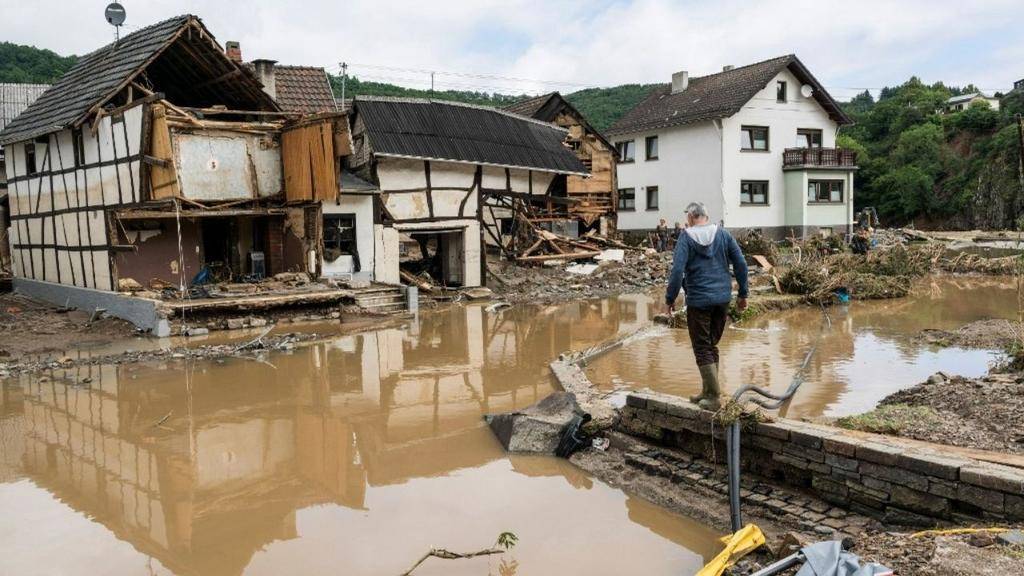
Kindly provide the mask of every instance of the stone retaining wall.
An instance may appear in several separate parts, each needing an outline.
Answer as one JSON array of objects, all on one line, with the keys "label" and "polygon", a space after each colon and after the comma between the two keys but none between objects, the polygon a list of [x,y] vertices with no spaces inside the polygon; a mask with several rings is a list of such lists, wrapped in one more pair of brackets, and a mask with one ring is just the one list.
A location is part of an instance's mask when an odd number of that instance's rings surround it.
[{"label": "stone retaining wall", "polygon": [[[937,519],[976,523],[979,519],[1024,521],[1024,469],[994,464],[970,458],[942,454],[938,444],[934,449],[893,437],[846,431],[826,426],[781,419],[771,423],[759,423],[744,429],[741,442],[741,466],[747,472],[808,490],[822,499],[862,514],[893,524],[930,525]],[[653,393],[631,393],[621,413],[619,428],[626,432],[680,448],[688,453],[725,462],[724,430],[719,424],[712,425],[711,414],[678,397]]]}]

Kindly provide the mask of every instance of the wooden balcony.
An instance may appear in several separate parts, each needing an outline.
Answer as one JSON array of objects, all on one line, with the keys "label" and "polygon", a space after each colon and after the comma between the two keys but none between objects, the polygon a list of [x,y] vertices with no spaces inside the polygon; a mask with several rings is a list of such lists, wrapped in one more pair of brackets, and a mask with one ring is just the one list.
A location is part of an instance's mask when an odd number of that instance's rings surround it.
[{"label": "wooden balcony", "polygon": [[849,170],[857,168],[856,161],[856,152],[852,150],[839,148],[786,148],[783,154],[783,169],[832,168]]}]

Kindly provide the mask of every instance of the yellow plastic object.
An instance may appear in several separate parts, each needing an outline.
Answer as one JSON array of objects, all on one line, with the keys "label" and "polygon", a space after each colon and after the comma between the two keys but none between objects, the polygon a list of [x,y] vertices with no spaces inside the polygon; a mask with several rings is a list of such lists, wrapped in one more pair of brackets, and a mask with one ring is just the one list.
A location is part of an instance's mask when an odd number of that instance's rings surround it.
[{"label": "yellow plastic object", "polygon": [[742,557],[762,546],[765,542],[765,538],[759,527],[753,524],[749,524],[730,536],[724,536],[721,540],[725,545],[725,549],[721,552],[697,573],[696,576],[719,576],[729,567]]}]

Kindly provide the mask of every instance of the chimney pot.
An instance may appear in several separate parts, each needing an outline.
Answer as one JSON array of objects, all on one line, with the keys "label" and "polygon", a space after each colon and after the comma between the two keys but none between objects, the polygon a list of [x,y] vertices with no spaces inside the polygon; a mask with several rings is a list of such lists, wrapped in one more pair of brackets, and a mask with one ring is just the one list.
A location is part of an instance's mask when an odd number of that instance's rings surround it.
[{"label": "chimney pot", "polygon": [[672,88],[671,93],[674,94],[687,90],[689,79],[688,71],[681,71],[673,74],[672,77]]},{"label": "chimney pot", "polygon": [[272,98],[276,99],[276,90],[275,67],[276,61],[267,59],[258,59],[251,62],[255,68],[256,75],[263,87],[264,92]]},{"label": "chimney pot", "polygon": [[225,52],[228,58],[237,63],[243,62],[240,44],[238,41],[228,41],[225,45]]},{"label": "chimney pot", "polygon": [[723,66],[723,72],[725,72],[730,71],[734,69],[734,66],[732,65],[727,65]]}]

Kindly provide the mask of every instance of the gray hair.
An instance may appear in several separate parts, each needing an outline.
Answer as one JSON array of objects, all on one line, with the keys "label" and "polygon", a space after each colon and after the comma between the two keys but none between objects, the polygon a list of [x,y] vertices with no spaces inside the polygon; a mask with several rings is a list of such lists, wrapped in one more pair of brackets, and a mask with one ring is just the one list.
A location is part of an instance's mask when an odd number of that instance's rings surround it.
[{"label": "gray hair", "polygon": [[699,202],[692,202],[686,207],[685,211],[688,216],[695,219],[704,217],[708,217],[708,213],[706,208],[704,204]]}]

